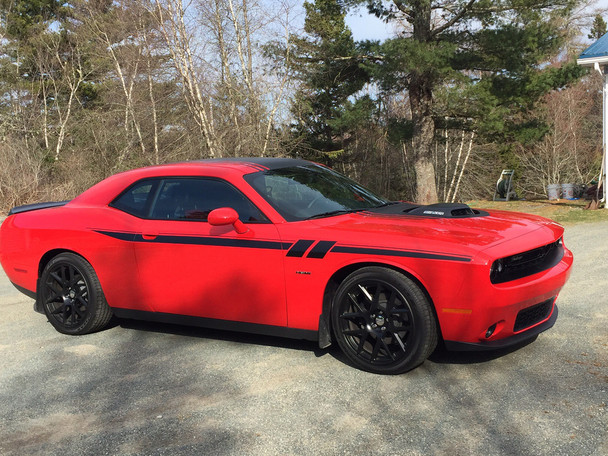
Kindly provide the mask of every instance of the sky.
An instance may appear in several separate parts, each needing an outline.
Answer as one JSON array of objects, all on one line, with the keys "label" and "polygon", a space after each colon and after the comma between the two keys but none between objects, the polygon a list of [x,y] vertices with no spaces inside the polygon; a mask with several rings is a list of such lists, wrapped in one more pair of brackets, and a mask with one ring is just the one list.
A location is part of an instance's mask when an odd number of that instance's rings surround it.
[{"label": "sky", "polygon": [[385,23],[375,16],[369,14],[366,9],[362,8],[356,12],[352,12],[347,15],[346,21],[348,26],[351,30],[353,37],[356,41],[369,40],[383,40],[392,35],[392,29],[391,25]]}]

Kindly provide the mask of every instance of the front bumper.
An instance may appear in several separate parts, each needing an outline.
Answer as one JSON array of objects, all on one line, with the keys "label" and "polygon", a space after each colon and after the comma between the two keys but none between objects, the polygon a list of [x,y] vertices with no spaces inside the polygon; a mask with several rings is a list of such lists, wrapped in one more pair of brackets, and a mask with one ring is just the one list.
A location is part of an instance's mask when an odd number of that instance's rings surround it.
[{"label": "front bumper", "polygon": [[[442,304],[436,306],[443,339],[450,346],[466,346],[495,348],[511,345],[549,328],[540,329],[552,318],[555,307],[555,301],[570,274],[573,261],[572,253],[564,246],[563,255],[559,263],[548,269],[520,278],[502,283],[490,283],[488,267],[495,258],[511,254],[519,249],[524,250],[523,245],[507,249],[496,250],[489,255],[484,252],[474,264],[468,265],[468,270],[457,271],[462,285],[459,291],[451,295],[439,288],[438,299],[431,293],[434,302]],[[549,302],[552,306],[544,310],[544,304]],[[543,245],[556,240],[550,238],[547,243],[543,240]],[[535,311],[540,308],[542,315]]]},{"label": "front bumper", "polygon": [[552,313],[548,319],[543,322],[524,331],[503,339],[475,342],[462,342],[445,340],[445,345],[448,350],[453,351],[482,351],[503,349],[526,341],[549,329],[554,326],[558,316],[558,310],[557,305],[554,305]]}]

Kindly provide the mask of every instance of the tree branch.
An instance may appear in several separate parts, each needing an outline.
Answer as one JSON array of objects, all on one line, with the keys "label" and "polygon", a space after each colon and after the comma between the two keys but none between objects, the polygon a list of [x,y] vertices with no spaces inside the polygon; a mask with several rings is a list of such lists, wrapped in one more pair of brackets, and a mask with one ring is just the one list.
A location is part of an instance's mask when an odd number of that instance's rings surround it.
[{"label": "tree branch", "polygon": [[470,0],[462,9],[443,25],[431,31],[431,35],[432,37],[436,36],[451,27],[463,17],[470,9],[477,0]]}]

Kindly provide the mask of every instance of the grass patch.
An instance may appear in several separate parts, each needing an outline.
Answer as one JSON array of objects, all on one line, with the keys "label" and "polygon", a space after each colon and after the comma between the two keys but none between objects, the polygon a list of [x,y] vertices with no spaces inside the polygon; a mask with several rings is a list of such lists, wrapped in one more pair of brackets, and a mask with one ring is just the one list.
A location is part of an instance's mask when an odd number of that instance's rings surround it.
[{"label": "grass patch", "polygon": [[608,221],[608,209],[588,210],[584,209],[589,202],[585,200],[559,200],[555,201],[543,200],[499,201],[473,200],[466,203],[473,208],[513,211],[528,213],[542,216],[553,220],[559,223],[570,224],[605,221]]}]

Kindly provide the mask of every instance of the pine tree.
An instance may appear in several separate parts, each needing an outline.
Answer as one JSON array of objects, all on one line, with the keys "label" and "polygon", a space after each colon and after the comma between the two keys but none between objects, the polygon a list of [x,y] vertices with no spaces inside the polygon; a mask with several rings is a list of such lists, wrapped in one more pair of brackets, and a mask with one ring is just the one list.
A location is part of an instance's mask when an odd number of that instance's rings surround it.
[{"label": "pine tree", "polygon": [[587,37],[591,40],[597,40],[603,36],[607,31],[607,23],[600,14],[597,14],[594,19],[590,32]]},{"label": "pine tree", "polygon": [[407,91],[411,113],[412,143],[415,154],[417,202],[429,203],[437,200],[436,182],[433,160],[433,145],[435,137],[436,119],[443,118],[436,110],[435,99],[439,89],[452,89],[468,96],[469,108],[461,110],[461,118],[476,114],[479,121],[491,120],[499,130],[509,129],[510,134],[537,135],[543,134],[537,126],[529,123],[524,115],[544,93],[564,85],[580,76],[582,70],[573,63],[559,68],[546,66],[550,59],[558,53],[565,38],[564,32],[570,13],[579,0],[393,0],[389,3],[378,0],[354,0],[354,3],[365,3],[371,12],[388,21],[399,21],[408,25],[399,37],[388,40],[382,46],[383,57],[376,72],[385,91]]},{"label": "pine tree", "polygon": [[31,34],[32,30],[44,25],[57,18],[61,10],[60,3],[58,0],[0,0],[0,14],[2,18],[3,29],[7,36],[13,39],[25,39]]},{"label": "pine tree", "polygon": [[343,151],[351,136],[352,131],[369,117],[374,106],[369,97],[356,95],[369,80],[369,72],[345,23],[345,11],[337,0],[315,0],[315,3],[305,2],[306,17],[304,27],[306,36],[294,38],[293,66],[302,84],[295,96],[292,111],[296,121],[291,130],[301,143],[300,154],[313,159],[329,162]]},{"label": "pine tree", "polygon": [[52,22],[58,20],[65,11],[58,0],[0,0],[0,71],[0,126],[0,135],[7,131],[16,131],[26,132],[31,129],[21,123],[26,121],[20,117],[26,115],[23,108],[26,103],[31,104],[36,96],[36,85],[40,77],[40,72],[36,63],[36,42],[44,36]]}]

